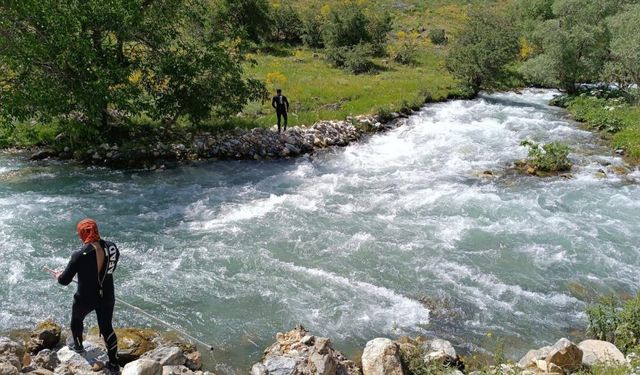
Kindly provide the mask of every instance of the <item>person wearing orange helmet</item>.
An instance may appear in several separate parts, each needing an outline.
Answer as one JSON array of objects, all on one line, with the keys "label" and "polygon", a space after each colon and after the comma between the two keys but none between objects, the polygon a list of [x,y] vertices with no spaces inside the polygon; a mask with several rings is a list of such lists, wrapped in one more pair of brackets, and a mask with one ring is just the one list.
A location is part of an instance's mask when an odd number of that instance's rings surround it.
[{"label": "person wearing orange helmet", "polygon": [[74,252],[64,271],[52,273],[61,285],[69,285],[77,274],[77,288],[73,301],[70,327],[72,333],[73,343],[70,348],[79,353],[84,352],[83,341],[84,319],[90,312],[95,311],[101,335],[105,342],[109,359],[107,368],[111,374],[120,374],[117,351],[117,337],[112,325],[112,320],[115,303],[115,295],[113,277],[119,258],[119,251],[114,243],[101,239],[96,221],[92,219],[83,219],[77,225],[77,232],[83,243],[81,249]]}]

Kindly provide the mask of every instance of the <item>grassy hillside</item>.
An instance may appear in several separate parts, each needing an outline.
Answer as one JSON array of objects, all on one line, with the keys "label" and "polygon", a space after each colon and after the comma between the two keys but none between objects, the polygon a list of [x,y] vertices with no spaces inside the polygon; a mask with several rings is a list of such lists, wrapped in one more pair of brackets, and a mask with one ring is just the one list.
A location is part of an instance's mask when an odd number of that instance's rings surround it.
[{"label": "grassy hillside", "polygon": [[[324,59],[324,50],[313,50],[300,46],[285,47],[279,46],[268,52],[260,52],[252,56],[256,63],[247,66],[247,70],[252,76],[266,81],[270,92],[281,86],[291,103],[290,125],[309,124],[321,119],[342,119],[346,116],[375,112],[381,109],[393,111],[407,105],[412,106],[419,105],[427,99],[441,99],[456,92],[459,86],[445,68],[444,63],[447,47],[433,45],[428,36],[430,30],[439,28],[445,30],[448,37],[453,38],[464,22],[467,8],[474,1],[450,0],[425,1],[421,0],[371,0],[359,2],[370,12],[377,13],[389,12],[394,20],[390,41],[391,48],[403,38],[416,37],[417,51],[414,63],[407,65],[396,63],[387,57],[374,60],[379,70],[375,73],[355,75],[330,66]],[[245,110],[245,118],[262,126],[269,126],[275,123],[275,117],[269,103],[251,103]],[[321,13],[329,11],[338,1],[301,0],[290,3],[300,12],[310,9]],[[285,1],[273,1],[276,5]]]}]

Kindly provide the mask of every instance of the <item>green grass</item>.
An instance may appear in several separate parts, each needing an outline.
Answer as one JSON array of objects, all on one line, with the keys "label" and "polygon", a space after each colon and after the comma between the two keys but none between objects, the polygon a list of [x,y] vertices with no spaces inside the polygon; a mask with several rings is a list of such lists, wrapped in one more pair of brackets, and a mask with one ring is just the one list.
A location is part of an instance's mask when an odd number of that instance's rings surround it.
[{"label": "green grass", "polygon": [[576,120],[585,122],[589,128],[597,131],[601,131],[605,137],[611,138],[613,148],[621,148],[625,150],[625,154],[630,161],[634,163],[640,162],[640,106],[627,104],[624,100],[617,98],[600,98],[584,95],[567,99],[565,104]]},{"label": "green grass", "polygon": [[[290,125],[311,124],[319,120],[334,119],[343,119],[347,116],[372,113],[377,112],[380,108],[396,111],[407,105],[412,106],[423,104],[426,99],[440,100],[457,92],[457,84],[444,68],[444,50],[433,47],[426,47],[418,53],[415,65],[403,65],[392,63],[385,59],[377,59],[376,63],[381,68],[377,73],[354,75],[330,66],[324,59],[321,51],[317,52],[301,48],[295,50],[291,57],[279,57],[262,54],[255,56],[257,64],[246,69],[252,76],[266,80],[271,91],[280,86],[291,103],[289,119]],[[269,102],[249,104],[244,113],[262,126],[271,126],[275,121],[275,116]]]},{"label": "green grass", "polygon": [[[374,60],[379,69],[373,74],[354,75],[330,66],[324,59],[324,50],[313,51],[302,47],[278,48],[262,52],[252,56],[258,64],[247,66],[247,72],[254,77],[266,80],[270,91],[280,86],[291,103],[290,125],[308,125],[320,120],[344,119],[346,116],[398,111],[406,107],[418,107],[428,100],[441,100],[458,93],[459,87],[444,65],[447,47],[432,45],[428,36],[430,29],[444,29],[448,38],[452,39],[464,24],[469,4],[484,2],[480,0],[435,0],[431,1],[415,0],[358,0],[370,12],[388,12],[392,15],[393,27],[390,37],[390,46],[399,43],[400,34],[409,35],[419,31],[417,55],[413,64],[405,65],[392,62],[390,58]],[[252,103],[244,110],[245,118],[254,121],[260,126],[272,126],[275,122],[275,116],[269,102],[261,103]],[[315,9],[321,13],[326,13],[342,0],[323,1],[313,0],[301,0],[293,2],[286,0],[273,0],[273,2],[289,2],[301,13],[309,9]]]}]

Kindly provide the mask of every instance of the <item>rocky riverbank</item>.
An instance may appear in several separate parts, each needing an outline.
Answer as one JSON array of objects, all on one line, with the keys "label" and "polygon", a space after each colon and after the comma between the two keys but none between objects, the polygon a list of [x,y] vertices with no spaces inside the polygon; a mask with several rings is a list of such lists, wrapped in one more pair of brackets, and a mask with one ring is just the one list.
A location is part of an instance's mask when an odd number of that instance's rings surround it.
[{"label": "rocky riverbank", "polygon": [[[33,331],[14,331],[7,337],[0,337],[0,375],[17,375],[21,374],[40,375],[108,375],[105,365],[108,360],[103,340],[93,329],[84,338],[85,353],[77,353],[69,349],[66,344],[69,334],[51,320],[40,323]],[[178,340],[168,338],[153,330],[133,328],[120,328],[115,330],[118,336],[119,358],[123,375],[214,375],[210,372],[202,370],[202,356],[195,346]]]},{"label": "rocky riverbank", "polygon": [[[31,160],[40,160],[51,158],[79,161],[88,164],[102,165],[118,167],[142,167],[150,169],[159,168],[168,163],[208,159],[229,160],[257,160],[287,158],[313,153],[322,149],[345,146],[360,140],[366,135],[395,128],[404,124],[410,113],[406,111],[402,113],[392,113],[388,119],[377,116],[359,116],[340,121],[320,121],[308,127],[293,127],[282,133],[278,133],[275,129],[256,128],[248,130],[237,129],[216,133],[201,132],[194,134],[189,133],[172,136],[175,141],[168,143],[153,137],[137,142],[118,144],[103,143],[82,151],[73,151],[67,147],[61,150],[53,147],[33,150]],[[58,136],[62,139],[66,136],[62,134]]]},{"label": "rocky riverbank", "polygon": [[[547,374],[563,375],[572,374],[639,374],[640,370],[638,359],[632,355],[625,357],[612,343],[595,340],[586,340],[576,344],[562,337],[553,345],[531,350],[517,362],[499,363],[481,367],[467,364],[449,341],[436,338],[374,338],[367,343],[360,358],[350,359],[334,348],[329,338],[312,335],[301,325],[288,332],[276,334],[276,341],[265,350],[260,361],[254,364],[248,372],[252,375],[426,375],[447,374],[451,375],[516,374],[524,375]],[[10,337],[0,337],[0,375],[17,375],[21,374],[40,375],[108,375],[105,366],[107,360],[102,339],[91,330],[85,339],[86,353],[80,354],[71,351],[65,344],[65,334],[60,326],[51,321],[40,323],[32,332],[15,332]],[[195,346],[179,341],[170,339],[152,330],[132,328],[117,329],[120,361],[123,375],[215,375],[202,369],[202,356]],[[597,368],[601,372],[590,372]]]}]

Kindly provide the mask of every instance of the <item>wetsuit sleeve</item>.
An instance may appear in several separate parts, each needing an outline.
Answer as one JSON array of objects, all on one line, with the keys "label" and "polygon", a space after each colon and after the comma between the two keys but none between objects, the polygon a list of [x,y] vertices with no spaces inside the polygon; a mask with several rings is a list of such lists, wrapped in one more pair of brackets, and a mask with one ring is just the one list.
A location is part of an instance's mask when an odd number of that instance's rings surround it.
[{"label": "wetsuit sleeve", "polygon": [[276,97],[273,97],[272,99],[272,103],[271,103],[273,108],[277,108],[276,99]]},{"label": "wetsuit sleeve", "polygon": [[69,285],[78,271],[78,257],[76,253],[74,253],[68,263],[65,269],[62,274],[58,278],[58,282],[63,285]]},{"label": "wetsuit sleeve", "polygon": [[287,98],[285,95],[284,100],[284,102],[286,106],[286,110],[288,113],[289,109],[289,103]]}]

